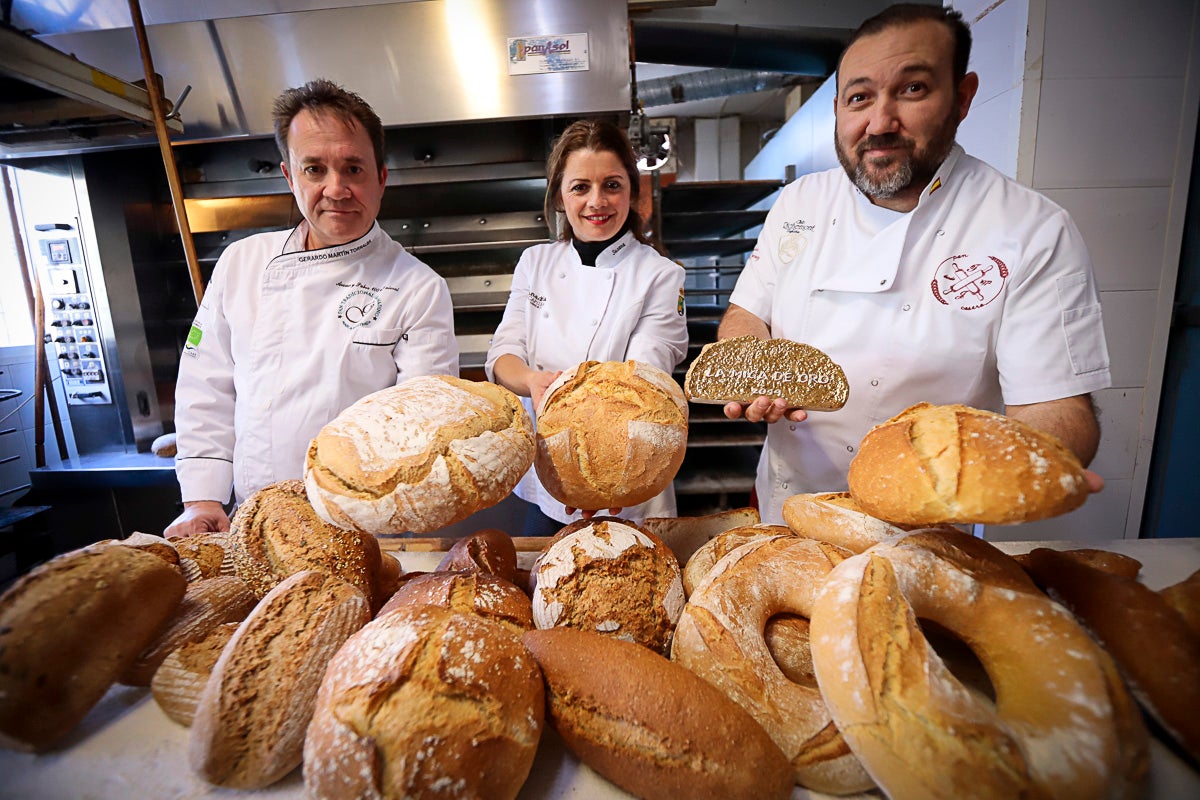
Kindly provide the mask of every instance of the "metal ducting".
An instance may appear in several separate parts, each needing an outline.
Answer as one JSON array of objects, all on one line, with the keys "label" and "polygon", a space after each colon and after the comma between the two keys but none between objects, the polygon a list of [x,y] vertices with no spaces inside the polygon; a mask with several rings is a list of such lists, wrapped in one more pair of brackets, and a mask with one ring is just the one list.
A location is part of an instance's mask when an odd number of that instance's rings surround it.
[{"label": "metal ducting", "polygon": [[787,73],[756,70],[712,69],[637,82],[637,98],[645,108],[782,88],[798,83],[803,78]]},{"label": "metal ducting", "polygon": [[810,76],[826,77],[835,71],[837,60],[851,31],[842,29],[770,29],[732,25],[636,20],[632,24],[634,50],[637,61],[646,63],[776,72]]}]

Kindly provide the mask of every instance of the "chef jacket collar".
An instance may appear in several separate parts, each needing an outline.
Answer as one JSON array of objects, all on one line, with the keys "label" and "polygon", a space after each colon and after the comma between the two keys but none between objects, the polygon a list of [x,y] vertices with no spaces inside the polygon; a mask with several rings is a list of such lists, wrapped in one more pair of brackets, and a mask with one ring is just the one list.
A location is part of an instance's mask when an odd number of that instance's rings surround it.
[{"label": "chef jacket collar", "polygon": [[[954,144],[948,155],[921,194],[916,208],[898,218],[872,236],[864,236],[833,269],[832,274],[815,280],[813,286],[814,290],[827,290],[872,293],[887,291],[895,283],[910,226],[914,218],[930,214],[950,192],[941,191],[951,179],[951,175],[963,152],[961,146]],[[862,194],[843,173],[842,178],[853,192]]]},{"label": "chef jacket collar", "polygon": [[632,231],[627,231],[624,235],[617,239],[596,256],[596,268],[612,268],[621,262],[629,253],[633,251],[636,240]]},{"label": "chef jacket collar", "polygon": [[364,249],[374,244],[378,237],[385,235],[376,220],[364,235],[347,243],[307,251],[304,246],[309,228],[307,219],[296,226],[286,240],[280,253],[276,258],[304,253],[312,255],[318,260],[325,263],[340,261],[348,257],[361,254]]}]

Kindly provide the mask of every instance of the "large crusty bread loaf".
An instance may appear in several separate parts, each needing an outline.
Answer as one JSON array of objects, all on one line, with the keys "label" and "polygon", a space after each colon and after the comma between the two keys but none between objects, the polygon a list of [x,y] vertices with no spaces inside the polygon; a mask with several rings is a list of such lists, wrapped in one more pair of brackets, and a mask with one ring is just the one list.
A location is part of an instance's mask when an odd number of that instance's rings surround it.
[{"label": "large crusty bread loaf", "polygon": [[304,748],[304,778],[308,796],[314,800],[394,799],[415,797],[505,800],[515,797],[529,773],[541,734],[545,710],[544,692],[539,667],[513,631],[490,620],[433,606],[407,606],[378,617],[353,636],[333,659],[323,680]]},{"label": "large crusty bread loaf", "polygon": [[633,507],[654,497],[670,486],[682,462],[686,448],[688,411],[683,392],[670,375],[651,365],[635,361],[619,362],[586,361],[564,372],[547,388],[537,415],[537,449],[534,463],[538,477],[548,492],[567,507],[592,510]]},{"label": "large crusty bread loaf", "polygon": [[785,500],[782,511],[784,520],[792,531],[798,535],[834,544],[856,553],[861,552],[873,545],[910,529],[881,520],[866,513],[848,492],[833,492],[794,495]]},{"label": "large crusty bread loaf", "polygon": [[641,525],[662,539],[672,550],[681,564],[686,564],[700,547],[721,533],[732,528],[759,524],[761,519],[757,508],[745,507],[725,510],[706,515],[678,517],[647,517]]},{"label": "large crusty bread loaf", "polygon": [[740,336],[706,344],[690,365],[685,378],[685,393],[690,401],[700,403],[751,402],[760,396],[784,399],[790,408],[831,411],[844,407],[849,395],[849,385],[843,370],[826,354],[810,345],[785,339],[763,339],[753,336]]},{"label": "large crusty bread loaf", "polygon": [[793,534],[786,526],[758,524],[729,529],[718,535],[696,551],[683,567],[683,582],[685,593],[689,596],[718,562],[726,555],[746,543],[756,539]]},{"label": "large crusty bread loaf", "polygon": [[848,469],[849,492],[866,513],[891,522],[910,525],[934,525],[942,523],[1006,524],[1031,521],[1065,513],[1079,507],[1089,495],[1083,468],[1076,456],[1055,437],[1004,415],[959,405],[936,406],[920,402],[867,433]]},{"label": "large crusty bread loaf", "polygon": [[1162,596],[1136,580],[1099,569],[1051,549],[1038,548],[1029,553],[1028,571],[1050,596],[1063,603],[1102,644],[1111,655],[1137,700],[1198,763],[1200,754],[1200,637]]},{"label": "large crusty bread loaf", "polygon": [[405,606],[422,605],[436,605],[461,613],[472,613],[505,625],[518,635],[533,627],[531,599],[518,587],[489,573],[467,571],[426,573],[413,578],[400,587],[379,612],[380,616]]},{"label": "large crusty bread loaf", "polygon": [[230,552],[236,573],[260,599],[286,577],[304,570],[318,570],[342,579],[359,588],[376,609],[387,599],[387,588],[380,548],[374,536],[329,524],[316,513],[306,497],[304,484],[298,480],[287,480],[271,484],[253,493],[238,509],[233,518],[229,535]]},{"label": "large crusty bread loaf", "polygon": [[681,572],[674,554],[659,540],[633,524],[610,518],[595,518],[564,529],[538,557],[531,571],[535,585],[532,600],[535,625],[539,628],[567,626],[598,632],[611,637],[636,642],[661,653],[665,650],[685,602]]},{"label": "large crusty bread loaf", "polygon": [[189,764],[205,781],[232,788],[259,788],[277,781],[301,763],[305,731],[313,712],[316,696],[328,662],[347,639],[371,619],[368,604],[361,591],[347,582],[309,569],[286,578],[266,595],[239,627],[223,651],[198,702],[189,740]]},{"label": "large crusty bread loaf", "polygon": [[16,749],[44,750],[56,744],[78,723],[169,621],[184,595],[186,583],[178,568],[150,553],[118,544],[68,552],[32,570],[0,596],[0,746]]},{"label": "large crusty bread loaf", "polygon": [[190,727],[201,695],[224,648],[239,626],[237,622],[222,623],[201,639],[185,643],[168,654],[151,679],[151,692],[157,704],[170,719],[185,727]]},{"label": "large crusty bread loaf", "polygon": [[166,628],[140,653],[132,665],[118,678],[122,684],[137,686],[149,686],[153,676],[167,655],[184,643],[202,639],[216,627],[226,622],[241,622],[254,607],[258,600],[242,580],[233,576],[217,576],[189,584],[182,601]]},{"label": "large crusty bread loaf", "polygon": [[446,571],[467,570],[490,573],[503,580],[513,582],[517,568],[517,559],[515,545],[511,536],[504,531],[489,528],[477,531],[459,540],[452,545],[446,555],[437,566],[436,571]]},{"label": "large crusty bread loaf", "polygon": [[790,797],[793,773],[785,756],[756,721],[738,705],[690,671],[640,646],[568,627],[527,632],[522,639],[540,663],[547,687],[549,715],[566,744],[582,761],[615,784],[645,800],[728,800]]},{"label": "large crusty bread loaf", "polygon": [[518,397],[499,385],[444,376],[423,376],[368,395],[344,410],[313,438],[306,456],[305,481],[310,501],[324,519],[342,527],[374,534],[435,531],[505,499],[532,463],[534,449],[532,424]]},{"label": "large crusty bread loaf", "polygon": [[235,570],[230,552],[231,546],[229,532],[207,532],[171,540],[180,557],[181,565],[188,580],[192,581],[224,575],[235,575]]}]

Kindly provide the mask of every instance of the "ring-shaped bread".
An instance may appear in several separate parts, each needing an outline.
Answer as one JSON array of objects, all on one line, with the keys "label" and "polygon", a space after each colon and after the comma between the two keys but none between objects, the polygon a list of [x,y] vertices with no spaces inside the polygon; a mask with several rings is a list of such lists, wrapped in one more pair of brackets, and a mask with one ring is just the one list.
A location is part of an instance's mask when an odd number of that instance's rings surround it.
[{"label": "ring-shaped bread", "polygon": [[820,792],[844,794],[865,790],[874,785],[834,725],[817,686],[789,681],[775,661],[764,638],[764,628],[774,615],[786,613],[808,618],[819,586],[836,563],[852,554],[836,546],[794,536],[755,539],[733,550],[715,565],[688,600],[675,631],[671,657],[712,684],[752,714],[791,761],[797,783]]},{"label": "ring-shaped bread", "polygon": [[[892,798],[1037,797],[1074,799],[1137,796],[1148,767],[1147,735],[1143,724],[1108,655],[1096,645],[1070,613],[1037,590],[1015,561],[986,543],[959,531],[940,529],[903,534],[842,562],[830,573],[817,599],[811,620],[811,646],[818,683],[835,722],[878,785]],[[995,693],[995,702],[961,684],[927,642],[917,618],[938,623],[969,646],[986,671]]]}]

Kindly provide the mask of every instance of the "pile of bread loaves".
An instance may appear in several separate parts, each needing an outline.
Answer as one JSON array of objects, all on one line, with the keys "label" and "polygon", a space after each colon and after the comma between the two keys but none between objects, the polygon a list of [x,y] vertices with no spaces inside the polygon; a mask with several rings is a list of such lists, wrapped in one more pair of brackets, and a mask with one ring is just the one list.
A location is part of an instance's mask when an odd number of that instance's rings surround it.
[{"label": "pile of bread loaves", "polygon": [[[637,523],[598,516],[565,526],[523,571],[510,536],[488,529],[459,540],[431,573],[405,573],[371,534],[330,523],[313,498],[313,480],[330,492],[329,475],[267,486],[238,508],[229,532],[172,541],[140,534],[67,553],[32,571],[0,598],[0,746],[40,751],[56,748],[114,683],[147,686],[167,717],[190,728],[187,761],[198,776],[221,787],[265,787],[300,767],[310,798],[517,797],[549,723],[578,758],[617,786],[642,798],[787,798],[795,785],[835,795],[877,789],[894,798],[1137,797],[1147,782],[1149,743],[1140,705],[1189,759],[1200,760],[1200,575],[1158,593],[1137,582],[1138,563],[1112,554],[1036,550],[1020,562],[948,523],[1052,514],[1077,503],[1083,470],[1057,442],[1006,419],[970,409],[924,407],[887,422],[864,439],[847,493],[792,496],[784,508],[787,525],[761,525],[753,509]],[[355,439],[331,436],[313,445],[325,466],[346,456]],[[987,487],[1018,480],[1016,493]],[[345,519],[366,518],[347,503]]]}]

